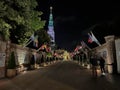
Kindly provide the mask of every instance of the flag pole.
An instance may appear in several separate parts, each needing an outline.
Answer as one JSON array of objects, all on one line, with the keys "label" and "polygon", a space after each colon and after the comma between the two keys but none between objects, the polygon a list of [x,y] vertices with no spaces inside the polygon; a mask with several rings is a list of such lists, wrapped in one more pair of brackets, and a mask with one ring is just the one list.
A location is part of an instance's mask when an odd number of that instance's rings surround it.
[{"label": "flag pole", "polygon": [[31,43],[34,39],[34,34],[32,34],[28,40],[23,47],[25,47]]},{"label": "flag pole", "polygon": [[25,44],[23,48],[30,44],[32,41],[31,39],[26,45]]}]

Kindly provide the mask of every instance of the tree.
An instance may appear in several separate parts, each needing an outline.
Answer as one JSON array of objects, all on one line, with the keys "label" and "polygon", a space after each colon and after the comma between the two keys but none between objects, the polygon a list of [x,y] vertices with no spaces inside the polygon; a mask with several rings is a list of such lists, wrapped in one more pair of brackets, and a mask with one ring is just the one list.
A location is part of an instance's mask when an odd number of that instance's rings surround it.
[{"label": "tree", "polygon": [[10,35],[9,32],[10,27],[11,28],[10,24],[6,23],[3,18],[6,14],[5,9],[6,11],[6,4],[5,6],[3,1],[1,1],[0,4],[0,34],[3,38],[3,40],[8,40]]},{"label": "tree", "polygon": [[43,45],[45,43],[49,44],[50,42],[50,38],[46,31],[47,30],[42,29],[40,30],[39,30],[35,33],[39,36],[38,37],[39,46]]},{"label": "tree", "polygon": [[[37,1],[35,0],[0,0],[0,26],[2,26],[2,28],[0,28],[0,33],[1,35],[6,37],[11,39],[11,42],[19,44],[24,44],[30,37],[35,31],[39,30],[44,27],[45,23],[45,21],[41,20],[40,16],[42,15],[42,12],[36,10],[37,5]],[[6,41],[6,38],[5,39]]]},{"label": "tree", "polygon": [[16,72],[17,74],[16,69],[16,65],[15,54],[13,50],[10,54],[10,57],[8,61],[7,68],[6,76],[9,77],[11,77],[16,76]]}]

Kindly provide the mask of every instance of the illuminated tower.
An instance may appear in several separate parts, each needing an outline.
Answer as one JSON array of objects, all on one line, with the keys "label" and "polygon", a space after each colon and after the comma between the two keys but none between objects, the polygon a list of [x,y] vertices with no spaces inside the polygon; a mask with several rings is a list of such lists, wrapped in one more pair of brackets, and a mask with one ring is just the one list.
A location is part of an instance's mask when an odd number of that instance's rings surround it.
[{"label": "illuminated tower", "polygon": [[50,7],[50,13],[49,17],[48,30],[47,32],[50,37],[51,41],[51,46],[54,46],[55,44],[55,35],[53,22],[53,18],[52,11],[52,7]]}]

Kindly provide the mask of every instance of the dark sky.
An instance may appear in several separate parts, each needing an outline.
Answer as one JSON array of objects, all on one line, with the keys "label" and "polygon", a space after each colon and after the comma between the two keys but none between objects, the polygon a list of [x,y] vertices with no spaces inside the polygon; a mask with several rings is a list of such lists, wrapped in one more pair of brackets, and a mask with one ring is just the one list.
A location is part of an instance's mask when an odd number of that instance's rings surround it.
[{"label": "dark sky", "polygon": [[[39,2],[39,10],[41,10],[43,12],[42,19],[44,19],[48,21],[49,13],[49,7],[52,6],[53,6],[54,27],[55,33],[56,43],[59,47],[64,48],[68,50],[73,50],[77,44],[79,44],[83,39],[91,48],[96,46],[98,46],[94,44],[96,43],[90,44],[87,41],[88,37],[87,33],[90,31],[92,31],[100,43],[104,43],[104,36],[108,35],[112,35],[119,36],[120,34],[119,32],[120,28],[120,22],[119,24],[120,18],[120,3],[100,1],[97,0],[96,2],[94,1],[89,0],[89,2],[85,0],[81,1],[83,0],[38,0]],[[94,25],[95,26],[94,28],[90,28]],[[47,22],[45,28],[47,29]]]}]

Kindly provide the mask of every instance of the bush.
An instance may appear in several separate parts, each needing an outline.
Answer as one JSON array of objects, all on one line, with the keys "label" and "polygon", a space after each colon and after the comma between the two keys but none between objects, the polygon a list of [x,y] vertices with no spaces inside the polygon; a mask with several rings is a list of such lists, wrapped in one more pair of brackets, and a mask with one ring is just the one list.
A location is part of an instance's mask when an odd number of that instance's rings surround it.
[{"label": "bush", "polygon": [[7,68],[10,69],[15,69],[16,68],[16,64],[14,52],[13,53],[12,51],[9,59]]}]

